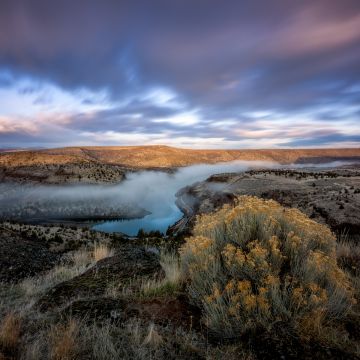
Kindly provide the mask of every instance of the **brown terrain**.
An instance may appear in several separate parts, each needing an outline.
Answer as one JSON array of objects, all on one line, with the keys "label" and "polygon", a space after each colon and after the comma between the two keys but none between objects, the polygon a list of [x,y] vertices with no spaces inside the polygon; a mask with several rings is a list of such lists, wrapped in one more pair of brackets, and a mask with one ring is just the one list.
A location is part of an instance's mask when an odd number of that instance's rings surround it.
[{"label": "brown terrain", "polygon": [[[287,150],[193,150],[156,146],[144,147],[89,147],[0,153],[0,199],[2,214],[0,225],[0,320],[0,354],[0,359],[76,359],[107,358],[166,359],[283,359],[359,359],[360,289],[359,285],[360,251],[360,182],[360,149]],[[202,309],[191,301],[186,283],[182,279],[178,250],[192,230],[197,215],[212,212],[225,204],[235,204],[239,195],[252,195],[277,201],[284,206],[297,208],[319,223],[327,224],[338,237],[336,253],[338,264],[348,275],[354,287],[357,302],[343,320],[335,322],[335,328],[304,338],[293,325],[284,321],[252,331],[237,339],[220,341],[210,335],[201,317]],[[110,194],[98,198],[93,186],[82,186],[90,192],[89,200],[55,197],[49,184],[115,183],[124,179],[127,172],[148,169],[171,171],[177,167],[201,163],[214,163],[234,160],[249,160],[272,161],[281,164],[305,164],[303,169],[260,169],[237,173],[214,174],[204,181],[189,185],[177,192],[177,204],[185,216],[164,236],[159,232],[142,233],[135,237],[114,233],[108,234],[91,229],[91,220],[143,217],[147,212],[139,204],[122,203]],[[336,160],[345,160],[354,163],[334,168],[308,168],[310,163],[323,163]],[[65,356],[52,355],[64,339],[76,338],[76,343],[68,345]],[[94,356],[96,349],[101,349],[100,356]],[[50,190],[42,195],[38,188]],[[72,326],[79,332],[72,334]],[[8,333],[15,334],[9,341]],[[113,187],[98,186],[105,190]]]},{"label": "brown terrain", "polygon": [[340,236],[355,237],[357,242],[359,241],[360,225],[360,169],[354,166],[339,168],[334,168],[327,170],[293,170],[289,169],[283,170],[251,170],[244,173],[230,173],[213,175],[205,181],[196,183],[180,190],[177,194],[177,204],[185,214],[184,218],[175,226],[174,230],[188,231],[192,224],[197,214],[210,213],[227,203],[233,203],[234,199],[241,195],[250,195],[275,200],[284,206],[297,208],[316,221],[327,225]]},{"label": "brown terrain", "polygon": [[116,183],[123,180],[126,172],[142,169],[155,169],[168,171],[174,168],[204,163],[209,164],[239,160],[250,161],[268,161],[282,164],[301,163],[318,163],[339,160],[355,160],[360,159],[360,148],[346,149],[309,149],[301,150],[287,149],[265,150],[199,150],[175,148],[166,146],[125,146],[121,147],[71,147],[54,149],[23,151],[0,152],[0,181],[28,181],[54,184],[61,183]]},{"label": "brown terrain", "polygon": [[11,152],[7,152],[0,154],[0,166],[12,167],[36,165],[55,164],[62,165],[72,163],[86,163],[91,162],[116,165],[127,167],[149,168],[176,167],[185,166],[202,163],[211,163],[224,162],[238,160],[247,160],[272,161],[285,164],[309,161],[311,159],[316,161],[323,160],[360,157],[360,148],[346,149],[299,149],[245,150],[198,150],[177,148],[161,146],[125,146],[103,147],[72,147],[42,150]]}]

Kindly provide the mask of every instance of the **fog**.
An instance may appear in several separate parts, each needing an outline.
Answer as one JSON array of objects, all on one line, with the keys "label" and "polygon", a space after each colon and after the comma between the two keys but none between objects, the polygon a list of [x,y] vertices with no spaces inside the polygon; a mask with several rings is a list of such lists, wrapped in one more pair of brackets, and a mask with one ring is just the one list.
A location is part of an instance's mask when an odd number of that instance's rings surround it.
[{"label": "fog", "polygon": [[169,225],[173,224],[182,217],[182,213],[175,204],[176,197],[175,196],[178,190],[195,182],[204,180],[213,174],[227,172],[236,172],[245,171],[251,168],[269,168],[279,166],[275,163],[265,162],[259,162],[237,161],[235,162],[222,163],[211,165],[205,164],[186,167],[178,169],[175,173],[169,174],[164,172],[154,171],[146,171],[138,173],[133,173],[127,176],[127,180],[122,183],[118,186],[118,195],[121,199],[139,204],[151,213],[151,214],[141,219],[126,221],[108,222],[95,226],[94,229],[105,231],[118,231],[123,232],[129,235],[136,235],[140,227],[146,231],[157,230],[165,232]]},{"label": "fog", "polygon": [[137,233],[139,229],[166,231],[167,227],[180,218],[182,214],[175,204],[175,194],[180,188],[205,179],[213,173],[243,171],[250,168],[265,167],[272,167],[277,164],[264,162],[239,162],[223,163],[212,165],[198,165],[182,168],[173,173],[158,171],[145,171],[127,174],[127,179],[117,185],[60,185],[56,186],[48,185],[13,184],[7,183],[0,184],[0,215],[1,219],[22,220],[32,222],[43,222],[61,220],[79,221],[91,220],[95,221],[106,220],[116,220],[136,217],[141,219],[129,221],[109,221],[95,226],[96,229],[106,231],[118,231],[133,235]]},{"label": "fog", "polygon": [[[182,214],[175,204],[175,195],[179,189],[205,179],[214,174],[229,172],[239,172],[257,168],[285,168],[277,163],[253,161],[236,161],[211,165],[197,165],[181,168],[173,173],[169,173],[158,171],[145,171],[127,174],[126,180],[116,185],[65,185],[61,186],[37,185],[26,185],[0,184],[0,214],[1,218],[44,222],[43,221],[59,219],[76,220],[91,220],[99,222],[93,227],[98,230],[123,232],[129,235],[136,235],[139,229],[142,228],[147,231],[154,230],[166,231],[167,227],[181,218]],[[335,162],[337,163],[317,164],[313,166],[323,168],[343,165],[347,163]],[[296,168],[310,168],[311,164],[300,164],[287,167]],[[138,219],[122,221],[118,219],[134,218]],[[100,219],[105,221],[99,223]]]}]

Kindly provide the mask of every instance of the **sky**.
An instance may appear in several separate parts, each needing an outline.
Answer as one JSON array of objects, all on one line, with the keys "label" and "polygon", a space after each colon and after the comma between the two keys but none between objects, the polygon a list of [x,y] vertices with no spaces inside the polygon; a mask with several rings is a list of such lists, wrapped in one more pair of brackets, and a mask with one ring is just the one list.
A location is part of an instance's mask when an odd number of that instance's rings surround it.
[{"label": "sky", "polygon": [[0,0],[0,148],[160,144],[191,148],[289,148],[360,147],[360,0],[223,0],[60,0]]}]

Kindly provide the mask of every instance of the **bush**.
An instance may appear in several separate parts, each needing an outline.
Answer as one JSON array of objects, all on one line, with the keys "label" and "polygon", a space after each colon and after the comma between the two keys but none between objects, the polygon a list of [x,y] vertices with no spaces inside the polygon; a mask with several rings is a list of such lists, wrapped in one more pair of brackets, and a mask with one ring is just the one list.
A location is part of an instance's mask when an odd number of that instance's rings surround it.
[{"label": "bush", "polygon": [[311,220],[296,209],[285,209],[273,200],[266,201],[254,197],[244,196],[239,198],[235,207],[226,206],[212,214],[198,217],[192,236],[181,249],[181,261],[190,297],[203,311],[203,319],[209,330],[217,337],[237,337],[247,331],[262,327],[269,328],[274,322],[285,321],[296,328],[309,331],[309,323],[315,327],[327,322],[345,316],[354,301],[352,290],[348,278],[336,263],[336,239],[328,228]]}]

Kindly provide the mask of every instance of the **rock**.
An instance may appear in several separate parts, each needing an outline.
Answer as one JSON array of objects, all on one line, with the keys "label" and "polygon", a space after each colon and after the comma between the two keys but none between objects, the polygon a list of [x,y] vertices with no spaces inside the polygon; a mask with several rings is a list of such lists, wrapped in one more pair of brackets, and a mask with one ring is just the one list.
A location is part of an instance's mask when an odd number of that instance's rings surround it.
[{"label": "rock", "polygon": [[38,240],[30,239],[17,232],[12,232],[10,229],[0,228],[0,243],[1,247],[0,256],[0,282],[16,282],[25,278],[30,277],[50,269],[59,261],[59,255],[49,250],[44,243]]},{"label": "rock", "polygon": [[126,246],[118,250],[116,255],[99,261],[91,268],[82,274],[62,283],[59,284],[50,290],[37,302],[36,306],[43,312],[59,307],[76,298],[81,297],[89,297],[102,296],[105,292],[109,284],[114,283],[125,285],[136,278],[142,276],[151,276],[161,271],[158,257],[154,253],[148,252],[142,247],[138,248],[136,247]]},{"label": "rock", "polygon": [[360,195],[353,192],[353,196],[349,196],[349,189],[355,189],[360,187],[360,174],[357,170],[345,169],[334,169],[323,171],[303,170],[299,171],[293,170],[265,170],[249,171],[245,173],[235,173],[214,175],[205,181],[199,182],[180,190],[177,194],[177,203],[185,214],[183,219],[173,228],[173,232],[189,232],[197,214],[208,213],[220,208],[227,203],[232,203],[237,196],[244,195],[251,195],[275,200],[284,206],[298,208],[316,221],[326,224],[336,233],[346,232],[350,236],[356,236],[360,230]]},{"label": "rock", "polygon": [[104,322],[109,321],[117,323],[125,320],[126,318],[125,309],[127,305],[127,301],[120,299],[114,299],[103,297],[98,297],[100,298],[88,299],[76,300],[60,312],[60,317],[73,317],[81,319],[86,321],[87,319],[90,323],[97,322]]}]

